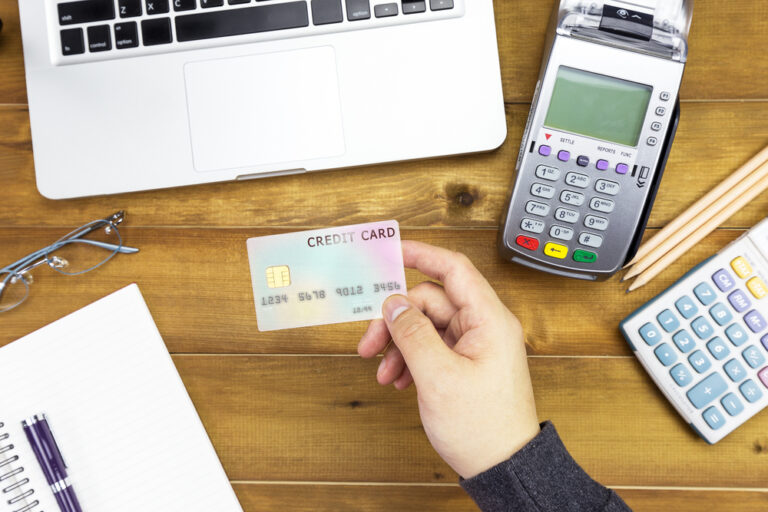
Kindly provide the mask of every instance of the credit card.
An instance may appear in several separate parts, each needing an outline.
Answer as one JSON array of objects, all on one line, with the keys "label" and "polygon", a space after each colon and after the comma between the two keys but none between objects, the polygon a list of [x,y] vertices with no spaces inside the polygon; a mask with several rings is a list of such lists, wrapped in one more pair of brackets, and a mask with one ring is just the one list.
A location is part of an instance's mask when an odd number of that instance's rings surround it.
[{"label": "credit card", "polygon": [[399,226],[396,220],[276,235],[248,239],[247,244],[259,332],[381,318],[381,308],[385,299],[394,294],[406,294],[406,286]]}]

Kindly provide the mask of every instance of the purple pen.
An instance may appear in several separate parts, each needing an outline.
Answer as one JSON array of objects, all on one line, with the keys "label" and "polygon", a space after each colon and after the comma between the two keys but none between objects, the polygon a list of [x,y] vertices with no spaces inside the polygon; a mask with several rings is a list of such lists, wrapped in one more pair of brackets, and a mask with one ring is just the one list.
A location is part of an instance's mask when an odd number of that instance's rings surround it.
[{"label": "purple pen", "polygon": [[66,469],[67,468],[55,439],[52,433],[45,415],[34,416],[22,421],[23,429],[48,483],[62,512],[83,512],[68,477]]}]

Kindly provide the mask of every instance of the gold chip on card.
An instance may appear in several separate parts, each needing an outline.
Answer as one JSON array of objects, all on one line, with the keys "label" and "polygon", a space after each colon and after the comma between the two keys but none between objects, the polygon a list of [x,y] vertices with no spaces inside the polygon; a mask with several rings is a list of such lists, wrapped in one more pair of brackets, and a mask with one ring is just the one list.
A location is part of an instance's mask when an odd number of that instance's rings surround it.
[{"label": "gold chip on card", "polygon": [[280,288],[290,286],[291,282],[290,275],[290,268],[285,265],[279,266],[268,267],[266,270],[266,275],[267,283],[269,288]]}]

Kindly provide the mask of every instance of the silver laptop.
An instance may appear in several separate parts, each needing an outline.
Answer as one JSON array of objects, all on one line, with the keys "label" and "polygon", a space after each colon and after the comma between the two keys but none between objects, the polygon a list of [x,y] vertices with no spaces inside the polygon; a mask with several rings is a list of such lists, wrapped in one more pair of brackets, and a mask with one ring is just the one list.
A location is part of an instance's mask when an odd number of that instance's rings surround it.
[{"label": "silver laptop", "polygon": [[134,191],[316,171],[494,149],[507,137],[492,0],[19,0],[37,184],[42,195],[56,199]]}]

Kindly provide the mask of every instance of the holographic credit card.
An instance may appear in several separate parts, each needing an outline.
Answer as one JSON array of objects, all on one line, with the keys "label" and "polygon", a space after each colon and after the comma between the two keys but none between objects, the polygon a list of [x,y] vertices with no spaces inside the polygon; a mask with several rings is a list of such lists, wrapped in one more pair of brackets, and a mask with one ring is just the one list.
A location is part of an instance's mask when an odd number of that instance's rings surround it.
[{"label": "holographic credit card", "polygon": [[406,287],[399,227],[395,220],[357,225],[252,238],[247,243],[258,325],[259,331],[268,331],[381,318],[381,307],[386,298],[394,294],[406,294]]}]

